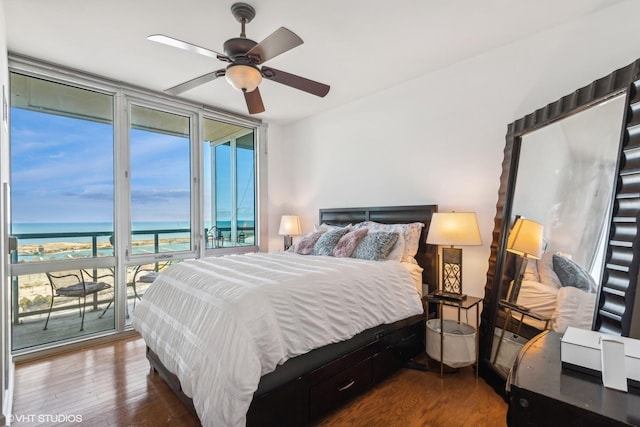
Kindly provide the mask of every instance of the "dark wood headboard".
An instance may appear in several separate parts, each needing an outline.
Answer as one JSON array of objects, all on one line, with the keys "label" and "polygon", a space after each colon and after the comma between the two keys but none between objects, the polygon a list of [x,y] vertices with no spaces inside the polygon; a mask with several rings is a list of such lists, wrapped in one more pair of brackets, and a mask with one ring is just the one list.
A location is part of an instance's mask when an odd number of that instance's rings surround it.
[{"label": "dark wood headboard", "polygon": [[426,238],[433,212],[437,212],[437,205],[419,205],[413,206],[368,207],[360,208],[341,208],[319,209],[319,224],[344,225],[353,224],[364,221],[373,221],[388,224],[418,222],[425,224],[420,240],[418,251],[415,257],[418,263],[423,269],[423,283],[428,284],[430,292],[436,290],[438,281],[437,258],[437,245],[426,245]]}]

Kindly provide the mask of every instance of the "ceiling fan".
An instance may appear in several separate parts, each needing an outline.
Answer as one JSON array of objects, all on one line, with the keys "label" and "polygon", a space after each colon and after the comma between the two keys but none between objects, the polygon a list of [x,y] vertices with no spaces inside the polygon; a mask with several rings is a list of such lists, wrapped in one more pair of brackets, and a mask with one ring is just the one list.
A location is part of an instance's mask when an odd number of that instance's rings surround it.
[{"label": "ceiling fan", "polygon": [[176,95],[182,93],[220,77],[225,76],[228,82],[236,89],[243,92],[249,113],[254,114],[264,112],[265,110],[258,87],[263,78],[271,80],[323,98],[330,91],[330,86],[292,74],[262,65],[265,62],[303,43],[302,39],[287,28],[281,27],[268,36],[259,43],[247,38],[245,32],[245,24],[249,23],[255,16],[255,8],[245,3],[236,3],[231,6],[232,15],[241,23],[241,33],[239,37],[227,40],[223,45],[224,54],[217,52],[161,34],[149,35],[147,39],[230,63],[227,67],[200,76],[165,90],[167,94]]}]

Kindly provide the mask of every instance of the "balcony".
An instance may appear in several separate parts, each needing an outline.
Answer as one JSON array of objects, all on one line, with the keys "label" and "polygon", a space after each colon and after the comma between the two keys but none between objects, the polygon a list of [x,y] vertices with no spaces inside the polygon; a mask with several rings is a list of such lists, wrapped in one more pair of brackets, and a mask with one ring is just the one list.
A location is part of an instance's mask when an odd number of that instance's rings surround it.
[{"label": "balcony", "polygon": [[[47,330],[43,330],[51,302],[51,287],[45,273],[24,274],[12,277],[12,328],[13,350],[23,350],[32,347],[75,338],[115,329],[114,309],[113,302],[116,284],[112,268],[91,268],[84,271],[89,275],[84,280],[103,281],[109,283],[111,288],[87,297],[84,328],[80,332],[79,302],[77,298],[55,297]],[[12,264],[62,260],[74,258],[89,258],[114,256],[111,231],[100,232],[26,233],[14,235],[18,238],[18,251],[12,252]],[[133,231],[132,252],[136,255],[148,253],[162,254],[190,249],[190,229],[139,230]],[[127,267],[127,325],[130,321],[129,314],[133,312],[137,294],[140,298],[151,283],[143,278],[143,273],[164,268],[165,263],[154,262],[143,265],[131,265]],[[248,227],[237,230],[238,242],[231,242],[231,228],[214,228],[213,232],[205,232],[208,249],[250,245],[254,245],[254,227]]]}]

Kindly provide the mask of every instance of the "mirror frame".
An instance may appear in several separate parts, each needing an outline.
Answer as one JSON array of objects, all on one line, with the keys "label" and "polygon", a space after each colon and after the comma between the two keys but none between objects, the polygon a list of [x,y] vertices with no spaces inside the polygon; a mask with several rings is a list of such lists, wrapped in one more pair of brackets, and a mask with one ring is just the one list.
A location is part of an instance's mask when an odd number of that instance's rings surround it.
[{"label": "mirror frame", "polygon": [[640,329],[640,315],[633,319],[634,300],[640,299],[640,292],[636,294],[640,261],[640,78],[640,58],[634,62],[567,95],[509,124],[507,130],[491,248],[480,328],[480,359],[479,374],[499,393],[504,395],[506,378],[490,362],[492,345],[505,263],[507,238],[518,167],[521,140],[524,135],[588,108],[611,97],[626,93],[626,106],[622,123],[614,197],[602,279],[599,287],[592,329],[616,335],[627,336]]}]

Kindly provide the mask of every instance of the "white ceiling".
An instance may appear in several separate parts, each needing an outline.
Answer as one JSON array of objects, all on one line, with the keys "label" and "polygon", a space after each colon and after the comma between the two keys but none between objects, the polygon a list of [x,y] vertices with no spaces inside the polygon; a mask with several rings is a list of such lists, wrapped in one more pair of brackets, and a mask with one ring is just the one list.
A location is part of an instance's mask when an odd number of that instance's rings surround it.
[{"label": "white ceiling", "polygon": [[[402,0],[398,1],[380,0],[247,0],[256,10],[256,17],[247,27],[247,37],[259,42],[280,26],[288,27],[304,40],[304,44],[269,61],[265,65],[328,84],[332,89],[324,99],[266,80],[259,86],[267,112],[255,115],[264,120],[283,124],[310,116],[507,44],[625,0]],[[145,36],[161,33],[220,52],[224,40],[239,36],[241,26],[230,13],[231,0],[3,0],[9,52],[17,53],[158,91],[163,90],[226,65],[220,61],[149,41]],[[183,98],[245,115],[246,107],[242,94],[233,90],[224,79],[218,79],[182,94]]]}]

